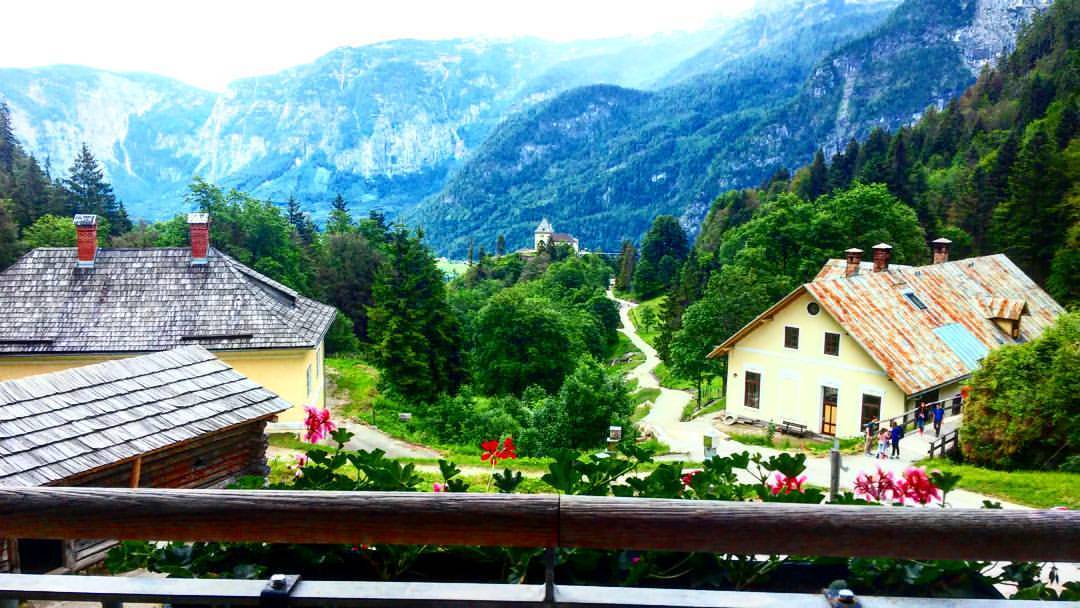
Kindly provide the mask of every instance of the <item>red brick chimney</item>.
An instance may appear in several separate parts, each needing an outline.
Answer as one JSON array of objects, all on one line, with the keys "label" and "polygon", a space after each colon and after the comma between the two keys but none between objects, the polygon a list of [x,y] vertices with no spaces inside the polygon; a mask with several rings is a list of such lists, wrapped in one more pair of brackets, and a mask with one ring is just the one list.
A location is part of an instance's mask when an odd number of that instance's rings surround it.
[{"label": "red brick chimney", "polygon": [[77,240],[77,252],[78,256],[76,266],[78,268],[93,268],[97,247],[97,229],[98,217],[93,214],[75,214],[73,221],[76,228]]},{"label": "red brick chimney", "polygon": [[850,277],[855,275],[859,272],[862,259],[863,250],[856,248],[850,248],[845,251],[846,259],[846,263],[845,276]]},{"label": "red brick chimney", "polygon": [[891,254],[892,247],[886,243],[879,243],[873,247],[873,256],[874,272],[880,272],[888,270]]},{"label": "red brick chimney", "polygon": [[207,264],[209,247],[209,227],[210,221],[208,213],[188,213],[188,219],[191,248],[191,265],[203,265]]},{"label": "red brick chimney", "polygon": [[950,249],[952,241],[946,238],[938,238],[932,242],[933,259],[932,257],[933,264],[939,264],[948,262]]}]

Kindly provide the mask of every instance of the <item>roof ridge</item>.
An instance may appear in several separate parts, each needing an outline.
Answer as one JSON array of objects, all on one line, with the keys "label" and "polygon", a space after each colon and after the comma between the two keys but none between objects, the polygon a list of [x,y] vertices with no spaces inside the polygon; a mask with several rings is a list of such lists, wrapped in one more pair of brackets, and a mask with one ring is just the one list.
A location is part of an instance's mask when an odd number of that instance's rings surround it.
[{"label": "roof ridge", "polygon": [[[99,369],[116,367],[120,368],[134,360],[143,360],[149,358],[163,358],[167,355],[179,351],[202,351],[210,357],[198,361],[194,361],[173,367],[163,368],[139,374],[115,378],[106,382],[115,382],[139,378],[172,369],[181,369],[214,360],[229,366],[200,345],[188,345],[170,349],[126,358],[109,360],[96,363],[28,376],[21,378],[0,381],[0,390],[6,385],[18,385],[32,379],[37,381],[47,377],[67,376],[76,377],[81,376],[80,371],[90,369]],[[21,403],[27,401],[48,398],[70,393],[88,388],[88,386],[80,386],[71,389],[61,390],[8,402],[0,400],[0,408]],[[7,419],[0,419],[0,422],[22,419],[26,416]]]}]

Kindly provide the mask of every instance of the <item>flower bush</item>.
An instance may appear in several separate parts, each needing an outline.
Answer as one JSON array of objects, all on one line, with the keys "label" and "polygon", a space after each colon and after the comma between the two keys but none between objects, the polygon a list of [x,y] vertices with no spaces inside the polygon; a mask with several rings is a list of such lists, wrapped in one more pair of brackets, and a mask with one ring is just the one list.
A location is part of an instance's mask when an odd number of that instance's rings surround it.
[{"label": "flower bush", "polygon": [[305,423],[306,431],[304,436],[305,440],[313,444],[318,443],[335,431],[337,428],[331,417],[331,412],[325,408],[320,409],[310,406],[305,407],[306,414]]},{"label": "flower bush", "polygon": [[[807,582],[784,578],[789,565],[804,576],[807,568],[822,568],[830,578],[812,583],[818,589],[840,574],[856,591],[910,595],[949,595],[983,593],[994,583],[1010,582],[1021,589],[1019,594],[1054,594],[1037,578],[1039,570],[1019,564],[994,575],[987,574],[989,564],[978,562],[945,562],[879,559],[820,559],[790,556],[757,557],[741,555],[559,549],[556,557],[559,576],[580,584],[638,585],[676,584],[680,587],[791,590]],[[422,578],[438,572],[441,581],[452,577],[479,582],[537,582],[542,580],[541,549],[366,545],[329,546],[202,543],[156,543],[127,541],[110,551],[106,564],[113,573],[139,568],[181,577],[263,578],[274,572],[292,571],[311,578],[351,580]],[[559,494],[709,500],[823,503],[822,489],[806,485],[806,455],[779,454],[770,458],[744,453],[708,459],[699,470],[684,472],[682,462],[653,463],[653,454],[627,441],[613,454],[587,454],[559,449],[541,480]],[[330,438],[334,445],[313,445],[294,464],[294,474],[275,484],[261,478],[244,478],[235,486],[250,489],[336,490],[466,492],[472,488],[457,465],[441,459],[438,482],[426,481],[413,467],[388,458],[380,451],[353,451],[344,449],[352,436],[317,410],[309,415],[313,435]],[[899,478],[882,470],[858,475],[855,493],[839,497],[838,504],[927,504],[941,500],[955,479],[912,467]],[[496,464],[516,458],[513,439],[483,441],[481,447],[492,467],[489,485],[501,492],[517,492],[524,478],[521,472],[495,470]]]}]

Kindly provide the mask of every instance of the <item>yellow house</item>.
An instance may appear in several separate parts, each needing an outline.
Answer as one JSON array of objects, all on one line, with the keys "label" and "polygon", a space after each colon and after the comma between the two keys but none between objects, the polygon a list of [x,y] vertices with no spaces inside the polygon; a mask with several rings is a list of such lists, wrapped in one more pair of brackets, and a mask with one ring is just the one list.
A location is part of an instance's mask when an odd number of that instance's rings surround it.
[{"label": "yellow house", "polygon": [[39,248],[28,253],[0,275],[0,381],[18,378],[190,345],[202,346],[247,377],[288,401],[293,407],[279,417],[282,422],[300,422],[305,405],[324,406],[324,337],[336,314],[335,308],[308,299],[209,246],[209,219],[206,214],[190,214],[191,248],[97,249],[95,215],[75,216],[79,245],[75,248]]},{"label": "yellow house", "polygon": [[780,424],[786,422],[804,425],[811,431],[827,435],[850,436],[861,434],[867,421],[897,417],[921,403],[953,398],[990,348],[1029,340],[1038,335],[1065,310],[1002,254],[948,262],[949,240],[934,241],[934,264],[917,267],[890,264],[891,247],[886,244],[875,245],[873,263],[862,263],[862,250],[848,249],[846,260],[829,260],[812,282],[799,286],[716,348],[709,358],[727,357],[726,403],[729,414]]}]

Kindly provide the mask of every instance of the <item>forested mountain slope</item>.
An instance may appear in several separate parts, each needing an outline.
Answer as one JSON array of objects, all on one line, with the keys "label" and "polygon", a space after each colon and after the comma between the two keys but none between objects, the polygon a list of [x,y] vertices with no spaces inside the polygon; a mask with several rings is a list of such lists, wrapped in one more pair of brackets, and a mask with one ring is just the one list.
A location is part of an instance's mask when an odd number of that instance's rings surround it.
[{"label": "forested mountain slope", "polygon": [[[981,64],[1009,49],[1020,26],[1047,3],[1043,0],[907,0],[889,15],[886,5],[842,2],[806,3],[796,16],[788,12],[758,14],[751,19],[786,20],[785,35],[771,35],[741,46],[756,50],[717,71],[650,94],[601,86],[571,91],[505,122],[442,191],[407,217],[424,228],[435,247],[454,256],[463,252],[470,239],[486,243],[504,232],[512,245],[523,244],[538,217],[547,216],[561,229],[577,235],[586,247],[615,251],[622,239],[638,239],[655,215],[673,213],[692,231],[720,191],[759,183],[777,169],[807,163],[817,147],[863,135],[876,126],[896,128],[915,119],[929,105],[943,103],[973,82]],[[772,32],[745,23],[744,32]]]},{"label": "forested mountain slope", "polygon": [[[827,163],[823,153],[789,179],[779,176],[765,188],[730,192],[717,199],[704,223],[696,246],[698,253],[719,268],[734,263],[747,247],[766,238],[775,243],[791,242],[792,236],[808,234],[806,222],[798,222],[800,205],[836,196],[860,184],[880,184],[913,211],[927,239],[943,236],[953,240],[953,258],[1003,252],[1064,305],[1080,304],[1080,137],[1080,0],[1060,0],[1022,34],[1015,51],[942,110],[929,112],[913,125],[890,134],[876,129],[862,143],[852,141]],[[809,260],[809,273],[824,259],[839,257],[851,241],[807,238],[789,258]],[[927,249],[917,242],[910,263],[926,263]],[[777,271],[795,283],[811,278],[803,274]]]}]

